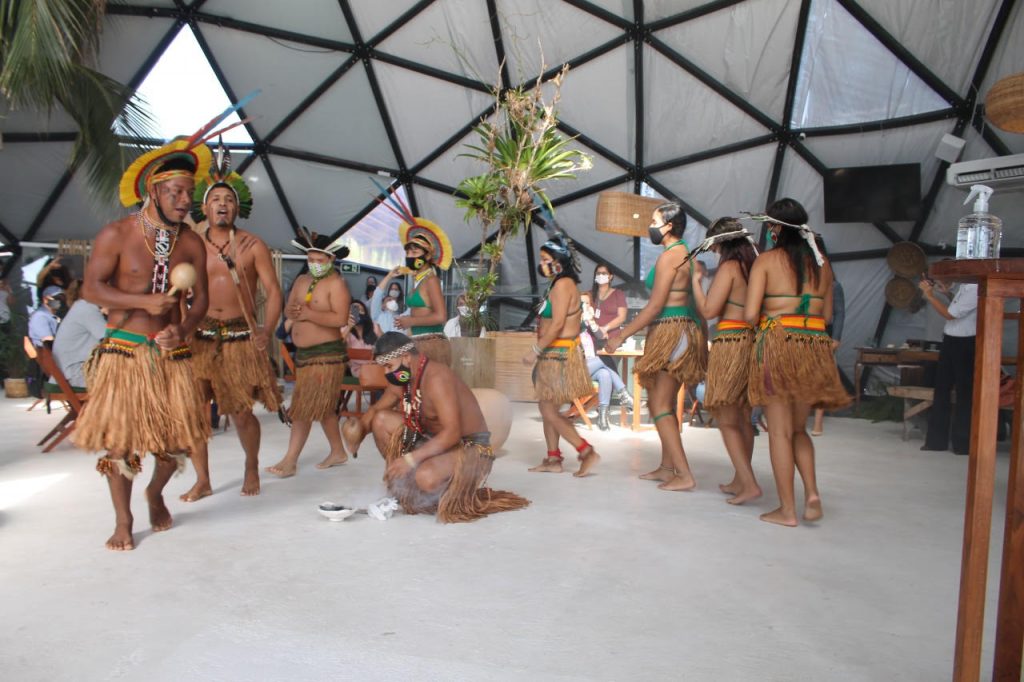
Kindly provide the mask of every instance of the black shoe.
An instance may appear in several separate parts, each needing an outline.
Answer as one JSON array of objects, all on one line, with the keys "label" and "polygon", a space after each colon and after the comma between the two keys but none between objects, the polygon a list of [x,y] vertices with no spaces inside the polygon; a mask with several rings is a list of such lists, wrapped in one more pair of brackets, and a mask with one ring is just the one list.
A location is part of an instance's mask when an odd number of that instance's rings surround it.
[{"label": "black shoe", "polygon": [[758,427],[757,426],[753,426],[753,435],[756,437],[760,435],[760,431]]},{"label": "black shoe", "polygon": [[609,406],[600,406],[598,409],[598,415],[597,420],[598,428],[603,431],[607,431],[610,430],[610,425],[608,419],[608,414]]},{"label": "black shoe", "polygon": [[962,449],[954,448],[953,450],[954,454],[958,455],[962,455],[964,456],[969,455],[969,448],[967,449]]},{"label": "black shoe", "polygon": [[921,446],[920,451],[946,451],[949,449],[946,447],[933,447],[926,444]]}]

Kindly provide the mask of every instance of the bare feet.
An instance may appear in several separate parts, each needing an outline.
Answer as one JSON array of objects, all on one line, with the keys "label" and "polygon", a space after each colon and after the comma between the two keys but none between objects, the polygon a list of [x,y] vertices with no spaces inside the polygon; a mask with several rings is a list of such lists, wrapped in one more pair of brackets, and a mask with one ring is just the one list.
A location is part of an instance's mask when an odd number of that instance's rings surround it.
[{"label": "bare feet", "polygon": [[593,467],[599,462],[601,458],[591,445],[586,451],[586,454],[580,455],[580,466],[577,472],[573,473],[574,477],[584,477],[588,475]]},{"label": "bare feet", "polygon": [[819,436],[823,435],[823,431],[821,430],[811,430],[811,435],[816,437]]},{"label": "bare feet", "polygon": [[669,481],[675,477],[674,470],[669,467],[659,466],[658,468],[650,472],[640,475],[639,478],[643,480],[655,480],[665,482]]},{"label": "bare feet", "polygon": [[154,532],[158,532],[165,531],[171,528],[173,524],[173,520],[171,515],[165,504],[162,494],[158,493],[153,493],[147,489],[146,494],[149,507],[151,527]]},{"label": "bare feet", "polygon": [[735,495],[739,493],[742,489],[742,487],[735,477],[730,483],[726,484],[720,484],[719,487],[720,491],[726,494],[731,495]]},{"label": "bare feet", "polygon": [[812,522],[820,520],[823,516],[823,511],[820,497],[815,495],[806,499],[805,505],[804,520]]},{"label": "bare feet", "polygon": [[191,489],[185,493],[179,496],[179,500],[186,502],[194,502],[212,494],[212,489],[209,482],[201,482],[197,481]]},{"label": "bare feet", "polygon": [[247,469],[244,476],[243,485],[241,491],[241,496],[255,496],[260,494],[260,481],[258,469]]},{"label": "bare feet", "polygon": [[550,473],[563,473],[562,462],[562,458],[554,457],[548,457],[543,460],[541,464],[528,469],[529,472]]},{"label": "bare feet", "polygon": [[293,462],[289,462],[284,459],[282,461],[272,466],[266,468],[265,471],[273,474],[280,478],[286,478],[294,476],[296,473],[297,465]]},{"label": "bare feet", "polygon": [[728,504],[737,505],[741,505],[747,502],[760,498],[762,495],[762,490],[756,484],[748,489],[738,489],[734,496],[726,500]]},{"label": "bare feet", "polygon": [[115,551],[127,551],[135,549],[132,534],[132,519],[130,518],[124,522],[118,522],[115,526],[115,530],[112,536],[106,541],[105,545],[107,549]]},{"label": "bare feet", "polygon": [[798,523],[795,513],[786,511],[781,507],[771,512],[763,514],[759,517],[763,521],[789,527],[796,527]]},{"label": "bare feet", "polygon": [[659,490],[672,491],[689,491],[696,488],[696,481],[688,471],[687,473],[682,475],[673,473],[673,476],[658,486]]},{"label": "bare feet", "polygon": [[343,450],[339,453],[330,452],[326,458],[316,465],[316,468],[321,469],[326,469],[345,464],[348,460],[348,454],[342,449]]}]

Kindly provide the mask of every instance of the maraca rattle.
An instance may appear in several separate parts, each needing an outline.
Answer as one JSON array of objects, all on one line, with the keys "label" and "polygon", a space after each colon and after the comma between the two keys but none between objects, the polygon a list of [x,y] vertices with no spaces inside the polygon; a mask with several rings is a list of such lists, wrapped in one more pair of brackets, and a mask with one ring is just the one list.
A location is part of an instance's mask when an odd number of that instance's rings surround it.
[{"label": "maraca rattle", "polygon": [[180,263],[171,270],[170,276],[171,288],[166,295],[172,297],[178,292],[186,292],[195,284],[196,278],[196,271],[193,265],[189,263]]}]

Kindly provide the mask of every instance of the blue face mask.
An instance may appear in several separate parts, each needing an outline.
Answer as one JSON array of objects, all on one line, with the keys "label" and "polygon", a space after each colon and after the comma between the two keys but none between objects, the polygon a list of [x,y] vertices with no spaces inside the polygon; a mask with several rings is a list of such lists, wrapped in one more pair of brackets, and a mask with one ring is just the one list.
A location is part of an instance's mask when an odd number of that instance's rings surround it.
[{"label": "blue face mask", "polygon": [[770,246],[774,247],[777,242],[777,234],[773,230],[769,230],[767,234],[767,241]]}]

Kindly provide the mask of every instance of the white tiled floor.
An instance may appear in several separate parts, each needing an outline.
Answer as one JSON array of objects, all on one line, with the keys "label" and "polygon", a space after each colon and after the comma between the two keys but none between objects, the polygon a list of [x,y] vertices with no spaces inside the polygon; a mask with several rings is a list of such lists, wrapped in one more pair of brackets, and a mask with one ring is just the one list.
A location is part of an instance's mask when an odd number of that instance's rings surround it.
[{"label": "white tiled floor", "polygon": [[[760,523],[756,515],[776,506],[764,435],[757,442],[754,464],[767,496],[746,508],[729,507],[716,488],[731,472],[716,429],[688,428],[683,439],[701,488],[694,493],[666,493],[635,476],[657,464],[657,436],[620,430],[588,433],[604,457],[597,475],[586,480],[525,472],[544,452],[534,405],[518,404],[512,436],[490,482],[531,498],[532,507],[465,525],[439,525],[433,518],[397,516],[384,524],[360,515],[342,523],[327,523],[314,510],[323,499],[364,505],[381,495],[381,460],[368,440],[359,459],[322,473],[311,466],[323,455],[323,436],[315,432],[296,479],[265,478],[260,498],[240,498],[241,454],[234,432],[216,434],[211,446],[215,495],[191,506],[176,500],[192,483],[191,472],[172,480],[167,490],[176,526],[166,534],[149,533],[140,489],[135,496],[137,550],[125,554],[103,549],[113,523],[105,484],[93,469],[94,458],[65,445],[44,456],[33,445],[59,417],[24,410],[24,401],[0,399],[0,676],[5,680],[651,680],[940,680],[951,676],[966,457],[917,451],[921,441],[901,442],[899,424],[829,419],[825,436],[818,438],[819,476],[827,516],[818,526],[785,529]],[[274,415],[264,415],[263,463],[276,462],[288,435]],[[1007,456],[1001,451],[997,485],[1004,486]]]}]

